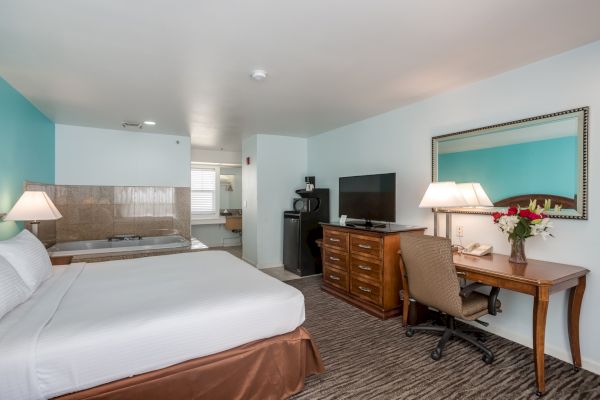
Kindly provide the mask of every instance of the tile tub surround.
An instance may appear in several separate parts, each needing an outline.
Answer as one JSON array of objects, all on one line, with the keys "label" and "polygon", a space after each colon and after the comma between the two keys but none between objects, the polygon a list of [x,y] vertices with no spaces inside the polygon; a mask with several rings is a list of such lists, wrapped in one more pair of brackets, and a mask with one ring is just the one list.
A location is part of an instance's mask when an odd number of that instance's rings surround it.
[{"label": "tile tub surround", "polygon": [[47,193],[64,217],[56,221],[43,221],[40,225],[40,239],[45,243],[106,239],[107,237],[120,234],[132,234],[144,236],[157,236],[178,234],[188,239],[191,237],[190,216],[190,189],[182,187],[147,187],[125,186],[85,186],[51,185],[32,183],[25,183],[25,190],[42,190]]}]

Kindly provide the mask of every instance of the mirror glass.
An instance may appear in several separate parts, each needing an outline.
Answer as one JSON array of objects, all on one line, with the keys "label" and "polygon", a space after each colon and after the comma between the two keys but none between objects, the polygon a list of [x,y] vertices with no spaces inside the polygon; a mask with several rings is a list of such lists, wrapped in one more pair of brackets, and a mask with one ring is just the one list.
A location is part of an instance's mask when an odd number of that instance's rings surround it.
[{"label": "mirror glass", "polygon": [[534,199],[543,206],[545,201],[550,201],[551,208],[548,214],[554,217],[582,219],[587,219],[587,125],[588,111],[587,107],[461,132],[433,137],[433,181],[454,181],[458,183],[479,182],[495,206],[491,208],[468,208],[452,209],[453,212],[478,213],[489,213],[513,205],[525,207]]},{"label": "mirror glass", "polygon": [[219,194],[220,210],[241,210],[241,206],[242,198],[241,194],[242,190],[241,171],[241,167],[221,167],[220,172],[220,192]]}]

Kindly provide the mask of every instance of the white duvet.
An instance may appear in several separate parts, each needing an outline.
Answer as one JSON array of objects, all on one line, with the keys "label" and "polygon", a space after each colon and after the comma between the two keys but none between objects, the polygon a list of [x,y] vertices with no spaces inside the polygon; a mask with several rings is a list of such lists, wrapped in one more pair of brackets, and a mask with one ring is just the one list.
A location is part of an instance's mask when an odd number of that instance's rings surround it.
[{"label": "white duvet", "polygon": [[44,399],[76,391],[230,349],[252,341],[290,332],[304,322],[304,297],[299,291],[272,278],[226,252],[207,251],[91,264],[76,264],[54,270],[52,275],[36,292],[32,298],[0,319],[0,399]]}]

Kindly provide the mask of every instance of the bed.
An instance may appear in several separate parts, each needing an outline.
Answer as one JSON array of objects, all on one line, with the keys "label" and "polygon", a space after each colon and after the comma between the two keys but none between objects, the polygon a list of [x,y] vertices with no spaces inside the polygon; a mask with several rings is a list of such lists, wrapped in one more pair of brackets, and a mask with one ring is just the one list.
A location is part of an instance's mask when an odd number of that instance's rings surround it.
[{"label": "bed", "polygon": [[59,398],[66,399],[196,398],[285,398],[302,389],[305,376],[324,371],[321,359],[309,333],[301,326],[304,320],[304,298],[299,291],[268,276],[228,253],[219,250],[88,264],[73,264],[67,267],[57,267],[31,298],[0,320],[0,398],[21,399]]}]

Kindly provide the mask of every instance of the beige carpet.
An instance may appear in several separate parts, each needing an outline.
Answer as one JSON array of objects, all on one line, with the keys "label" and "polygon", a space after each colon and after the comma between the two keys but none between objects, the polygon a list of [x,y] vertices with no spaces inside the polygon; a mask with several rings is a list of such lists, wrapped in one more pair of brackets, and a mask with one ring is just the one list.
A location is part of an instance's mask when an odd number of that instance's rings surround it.
[{"label": "beige carpet", "polygon": [[[305,295],[307,318],[305,324],[316,340],[326,367],[326,373],[308,378],[304,390],[293,399],[415,399],[535,399],[534,371],[532,350],[497,336],[491,336],[486,342],[495,354],[495,362],[487,366],[481,359],[481,354],[469,345],[461,341],[453,340],[447,345],[443,358],[439,361],[434,361],[428,356],[437,343],[438,336],[418,332],[411,338],[406,337],[399,318],[382,321],[363,312],[319,290],[322,279],[318,276],[287,282],[301,290]],[[547,393],[542,399],[600,399],[600,377],[584,370],[575,374],[571,365],[546,355],[546,371]]]}]

